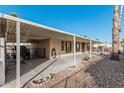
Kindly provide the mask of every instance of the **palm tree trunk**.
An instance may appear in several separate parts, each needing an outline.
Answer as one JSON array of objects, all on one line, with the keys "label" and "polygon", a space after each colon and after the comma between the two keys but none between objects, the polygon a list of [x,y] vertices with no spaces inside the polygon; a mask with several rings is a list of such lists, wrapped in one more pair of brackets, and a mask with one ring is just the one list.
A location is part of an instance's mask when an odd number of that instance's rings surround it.
[{"label": "palm tree trunk", "polygon": [[112,36],[112,54],[111,59],[115,60],[119,60],[118,49],[119,51],[119,32],[120,34],[119,29],[119,20],[118,9],[118,5],[115,5],[114,8],[114,16],[113,23]]}]

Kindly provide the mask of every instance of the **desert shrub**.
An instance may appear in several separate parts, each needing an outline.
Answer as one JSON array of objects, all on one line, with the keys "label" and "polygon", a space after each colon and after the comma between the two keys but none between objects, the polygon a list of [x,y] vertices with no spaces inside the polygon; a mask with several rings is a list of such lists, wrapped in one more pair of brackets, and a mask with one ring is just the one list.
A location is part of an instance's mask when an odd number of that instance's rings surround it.
[{"label": "desert shrub", "polygon": [[83,60],[88,61],[90,59],[89,56],[85,56],[83,59]]}]

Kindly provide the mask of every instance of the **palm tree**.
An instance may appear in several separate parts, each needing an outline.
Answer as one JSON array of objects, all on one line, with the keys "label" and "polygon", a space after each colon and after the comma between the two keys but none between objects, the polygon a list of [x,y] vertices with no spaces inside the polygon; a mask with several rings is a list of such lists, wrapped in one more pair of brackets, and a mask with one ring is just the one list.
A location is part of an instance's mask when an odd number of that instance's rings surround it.
[{"label": "palm tree", "polygon": [[113,23],[112,36],[112,52],[111,59],[114,60],[119,60],[119,54],[118,56],[119,46],[119,32],[120,34],[119,29],[119,20],[118,9],[118,5],[114,5],[114,14]]}]

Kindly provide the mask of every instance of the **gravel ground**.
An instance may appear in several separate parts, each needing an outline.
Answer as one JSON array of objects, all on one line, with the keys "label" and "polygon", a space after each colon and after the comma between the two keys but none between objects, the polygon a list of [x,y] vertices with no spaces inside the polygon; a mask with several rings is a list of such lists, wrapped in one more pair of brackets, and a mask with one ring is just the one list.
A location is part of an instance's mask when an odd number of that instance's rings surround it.
[{"label": "gravel ground", "polygon": [[90,73],[92,77],[95,77],[94,80],[95,81],[97,86],[99,87],[106,88],[123,88],[124,86],[124,55],[120,55],[120,57],[121,61],[115,61],[109,60],[110,56],[107,57],[103,60],[92,66],[85,70],[85,72]]},{"label": "gravel ground", "polygon": [[44,77],[39,80],[34,80],[36,81],[31,82],[24,87],[29,88],[113,88],[124,87],[124,55],[122,56],[121,54],[120,59],[121,57],[121,61],[115,61],[109,60],[110,56],[98,56],[98,57],[91,60],[87,62],[87,61],[82,62],[77,65],[74,68],[73,66],[64,70],[61,71],[57,73],[53,73],[48,76],[49,77]]}]

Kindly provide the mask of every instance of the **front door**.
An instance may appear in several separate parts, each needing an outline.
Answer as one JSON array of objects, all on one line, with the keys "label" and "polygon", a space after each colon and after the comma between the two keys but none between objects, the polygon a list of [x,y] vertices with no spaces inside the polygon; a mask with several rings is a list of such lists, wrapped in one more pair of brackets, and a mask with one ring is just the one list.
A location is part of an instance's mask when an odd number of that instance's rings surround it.
[{"label": "front door", "polygon": [[85,43],[82,43],[82,52],[86,51],[85,50]]},{"label": "front door", "polygon": [[71,42],[67,41],[66,44],[66,53],[71,53]]}]

